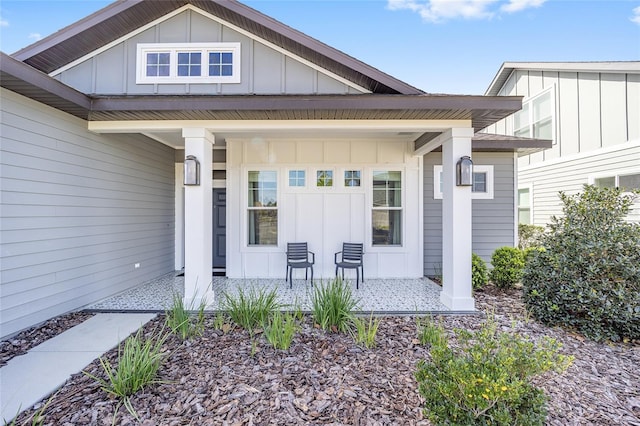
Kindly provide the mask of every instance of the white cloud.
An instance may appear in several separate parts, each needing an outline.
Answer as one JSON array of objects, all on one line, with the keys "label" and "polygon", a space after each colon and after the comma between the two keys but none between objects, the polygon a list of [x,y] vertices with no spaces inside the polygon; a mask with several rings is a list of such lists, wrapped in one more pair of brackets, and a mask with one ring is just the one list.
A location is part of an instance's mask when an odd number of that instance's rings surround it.
[{"label": "white cloud", "polygon": [[28,36],[29,39],[34,39],[32,40],[38,41],[42,39],[42,35],[39,33],[30,33]]},{"label": "white cloud", "polygon": [[536,8],[540,6],[548,0],[509,0],[509,3],[501,7],[502,11],[510,13],[518,12],[528,8]]},{"label": "white cloud", "polygon": [[639,25],[640,25],[640,6],[639,6],[633,9],[633,16],[629,19],[633,22]]},{"label": "white cloud", "polygon": [[0,17],[0,27],[5,27],[9,26],[9,22],[6,20]]},{"label": "white cloud", "polygon": [[[542,6],[541,5],[548,0],[510,0],[505,4],[504,0],[387,0],[389,10],[409,10],[418,13],[425,21],[432,22],[440,22],[451,19],[489,19],[502,12],[513,13],[529,8]],[[503,3],[501,7],[497,8],[497,3]]]}]

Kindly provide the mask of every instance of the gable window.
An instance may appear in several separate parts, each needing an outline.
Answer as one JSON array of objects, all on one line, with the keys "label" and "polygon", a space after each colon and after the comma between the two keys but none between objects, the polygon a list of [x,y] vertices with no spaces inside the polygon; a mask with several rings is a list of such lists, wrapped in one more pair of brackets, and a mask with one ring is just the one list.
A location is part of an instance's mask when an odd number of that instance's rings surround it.
[{"label": "gable window", "polygon": [[305,170],[290,170],[289,173],[289,187],[305,187],[306,183],[305,180],[306,174]]},{"label": "gable window", "polygon": [[140,84],[159,83],[240,83],[240,57],[241,43],[142,43],[137,45],[137,70],[136,83]]},{"label": "gable window", "polygon": [[[472,193],[472,199],[494,199],[494,167],[491,165],[474,165],[473,168]],[[434,165],[434,199],[442,199],[443,190],[442,165]]]},{"label": "gable window", "polygon": [[248,171],[248,245],[253,246],[277,246],[278,240],[277,176],[277,171]]},{"label": "gable window", "polygon": [[552,87],[542,93],[522,103],[522,109],[513,115],[514,136],[551,140],[555,142],[553,120],[555,113],[555,96],[554,87]]},{"label": "gable window", "polygon": [[401,195],[402,180],[400,171],[373,171],[372,200],[372,245],[377,246],[402,245],[402,199]]},{"label": "gable window", "polygon": [[316,186],[319,187],[332,187],[333,185],[333,171],[331,170],[318,170],[317,173]]},{"label": "gable window", "polygon": [[361,185],[361,172],[358,170],[346,170],[344,173],[344,186],[347,187],[360,187]]}]

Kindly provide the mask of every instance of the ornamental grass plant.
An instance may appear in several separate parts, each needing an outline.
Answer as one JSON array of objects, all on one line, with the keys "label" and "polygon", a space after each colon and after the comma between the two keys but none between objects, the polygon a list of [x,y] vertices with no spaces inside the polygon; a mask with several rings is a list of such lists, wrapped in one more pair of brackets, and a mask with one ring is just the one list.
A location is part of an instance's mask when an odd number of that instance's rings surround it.
[{"label": "ornamental grass plant", "polygon": [[251,288],[247,294],[242,288],[238,288],[238,295],[234,296],[228,293],[223,293],[223,298],[222,302],[223,308],[234,322],[249,332],[252,336],[256,330],[264,325],[273,314],[276,311],[281,307],[277,300],[277,291]]},{"label": "ornamental grass plant", "polygon": [[359,302],[353,295],[348,281],[344,281],[338,277],[325,284],[323,283],[316,285],[311,299],[312,307],[312,315],[315,321],[322,329],[335,332],[348,332],[354,317],[352,312],[356,309]]}]

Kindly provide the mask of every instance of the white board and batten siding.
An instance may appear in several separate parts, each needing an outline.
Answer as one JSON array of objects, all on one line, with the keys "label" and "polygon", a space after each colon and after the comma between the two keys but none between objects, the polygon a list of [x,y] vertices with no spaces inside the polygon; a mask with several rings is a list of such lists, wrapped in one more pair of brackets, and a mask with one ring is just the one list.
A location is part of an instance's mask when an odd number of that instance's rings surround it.
[{"label": "white board and batten siding", "polygon": [[174,150],[142,136],[112,135],[99,135],[88,132],[86,122],[6,90],[2,89],[1,115],[1,213],[0,236],[2,243],[0,274],[0,336],[6,336],[55,316],[78,309],[128,289],[142,282],[173,270],[174,240]]},{"label": "white board and batten siding", "polygon": [[[593,183],[595,178],[619,175],[640,173],[640,71],[614,72],[558,71],[515,69],[498,94],[524,96],[524,102],[547,89],[552,91],[555,104],[554,131],[554,145],[545,151],[521,157],[518,161],[518,187],[531,189],[532,223],[543,226],[549,223],[551,217],[562,213],[559,190],[571,194],[581,191],[583,185]],[[514,134],[514,117],[508,117],[486,129],[489,133]],[[636,202],[628,220],[640,221],[640,202]]]},{"label": "white board and batten siding", "polygon": [[[514,153],[492,153],[474,152],[472,156],[474,165],[493,165],[494,189],[494,199],[472,199],[472,251],[480,256],[488,263],[494,250],[504,246],[513,246],[516,238],[514,221],[515,193],[513,177],[515,165]],[[425,171],[423,188],[424,202],[424,272],[425,276],[437,276],[442,274],[442,199],[434,199],[434,166],[440,166],[442,161],[440,152],[433,152],[424,156],[423,166]]]},{"label": "white board and batten siding", "polygon": [[[230,95],[247,94],[341,94],[362,93],[363,89],[336,78],[331,74],[300,60],[287,52],[278,49],[251,34],[239,31],[223,21],[214,19],[190,5],[177,15],[161,18],[154,24],[140,32],[133,33],[110,45],[107,49],[95,53],[63,69],[53,73],[53,77],[84,93],[91,94],[135,94],[139,95],[166,94]],[[214,83],[136,84],[137,45],[148,43],[241,43],[241,70],[239,83]]]},{"label": "white board and batten siding", "polygon": [[[412,142],[388,140],[341,140],[335,139],[279,140],[256,139],[252,140],[227,140],[227,186],[241,189],[227,195],[227,277],[284,278],[286,269],[286,242],[307,242],[310,250],[316,253],[315,278],[332,278],[335,272],[334,253],[340,250],[343,242],[364,242],[364,272],[366,278],[405,277],[423,277],[421,237],[422,230],[420,196],[422,173],[421,158],[412,156]],[[278,177],[278,246],[248,246],[247,225],[247,174],[254,170],[275,170]],[[372,175],[374,171],[400,171],[402,175],[402,210],[403,232],[401,246],[372,246],[371,216],[372,196]],[[306,188],[290,188],[287,183],[289,170],[306,170]],[[317,170],[332,170],[334,174],[334,186],[330,188],[315,187]],[[362,171],[361,187],[345,187],[344,170]],[[347,270],[345,276],[355,279],[355,270]],[[304,270],[296,270],[297,277],[304,277]]]}]

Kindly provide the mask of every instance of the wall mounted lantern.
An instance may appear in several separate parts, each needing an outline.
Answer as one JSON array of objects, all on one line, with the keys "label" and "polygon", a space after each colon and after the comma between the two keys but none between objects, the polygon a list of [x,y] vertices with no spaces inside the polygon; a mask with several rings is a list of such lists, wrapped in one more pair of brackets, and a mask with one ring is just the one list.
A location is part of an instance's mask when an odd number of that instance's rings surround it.
[{"label": "wall mounted lantern", "polygon": [[184,185],[200,185],[200,165],[196,157],[188,154],[184,161]]},{"label": "wall mounted lantern", "polygon": [[456,177],[457,175],[456,184],[458,186],[473,186],[473,162],[469,156],[464,156],[457,162],[456,169]]}]

